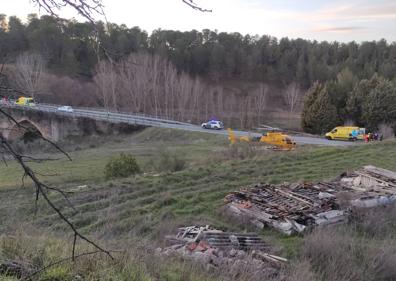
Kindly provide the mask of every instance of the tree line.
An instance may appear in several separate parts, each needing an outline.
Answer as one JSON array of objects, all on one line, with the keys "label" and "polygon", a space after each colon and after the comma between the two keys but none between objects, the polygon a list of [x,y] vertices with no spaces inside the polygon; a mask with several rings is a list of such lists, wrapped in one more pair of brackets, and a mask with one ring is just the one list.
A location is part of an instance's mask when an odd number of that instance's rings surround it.
[{"label": "tree line", "polygon": [[[150,35],[138,27],[99,22],[81,22],[31,14],[24,24],[18,17],[0,15],[0,62],[5,64],[9,83],[33,96],[39,94],[42,101],[87,106],[102,106],[110,110],[127,111],[155,115],[185,121],[198,122],[211,117],[221,118],[230,125],[249,127],[260,125],[274,108],[280,107],[292,114],[299,111],[304,91],[312,86],[305,101],[302,127],[309,132],[320,132],[332,124],[354,120],[359,124],[366,125],[368,119],[350,111],[349,96],[359,81],[369,79],[375,75],[386,81],[396,78],[396,44],[384,41],[356,43],[320,42],[307,40],[245,35],[207,30],[182,32],[170,30],[154,30]],[[324,126],[316,124],[328,117],[317,116],[313,113],[331,115],[333,121]],[[326,111],[321,110],[328,99],[333,107]]]},{"label": "tree line", "polygon": [[129,27],[112,23],[106,24],[102,22],[80,22],[47,16],[38,17],[32,13],[24,24],[15,16],[0,15],[0,59],[11,61],[15,60],[18,54],[28,51],[38,53],[44,57],[49,67],[55,70],[74,75],[78,74],[92,77],[98,60],[110,56],[115,60],[121,59],[132,53],[143,51],[158,54],[169,59],[179,71],[184,71],[192,76],[198,75],[214,81],[229,79],[260,82],[281,87],[295,82],[303,88],[307,89],[316,81],[324,82],[336,78],[337,74],[347,67],[360,79],[369,78],[375,73],[392,80],[396,73],[396,43],[389,44],[384,40],[359,43],[319,42],[300,39],[276,38],[268,35],[258,36],[213,31],[207,29],[200,31],[193,30],[184,32],[171,30],[154,30],[150,35],[138,27]]},{"label": "tree line", "polygon": [[345,69],[334,80],[323,83],[317,82],[309,89],[305,96],[302,114],[302,126],[304,130],[311,133],[322,134],[330,130],[335,126],[344,124],[365,127],[370,131],[376,131],[385,128],[392,128],[396,133],[396,84],[389,80],[376,74],[369,79],[365,79],[359,80],[349,69]]}]

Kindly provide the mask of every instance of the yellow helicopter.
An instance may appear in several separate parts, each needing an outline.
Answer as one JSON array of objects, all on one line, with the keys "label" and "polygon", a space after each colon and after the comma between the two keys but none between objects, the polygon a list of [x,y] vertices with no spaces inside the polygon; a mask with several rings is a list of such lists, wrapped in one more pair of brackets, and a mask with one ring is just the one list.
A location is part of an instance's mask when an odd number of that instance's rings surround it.
[{"label": "yellow helicopter", "polygon": [[296,144],[290,136],[280,132],[269,132],[265,133],[260,137],[253,137],[245,136],[237,137],[232,129],[228,127],[228,138],[231,144],[234,144],[238,142],[245,142],[249,143],[254,142],[263,143],[271,145],[273,150],[292,150],[296,148]]}]

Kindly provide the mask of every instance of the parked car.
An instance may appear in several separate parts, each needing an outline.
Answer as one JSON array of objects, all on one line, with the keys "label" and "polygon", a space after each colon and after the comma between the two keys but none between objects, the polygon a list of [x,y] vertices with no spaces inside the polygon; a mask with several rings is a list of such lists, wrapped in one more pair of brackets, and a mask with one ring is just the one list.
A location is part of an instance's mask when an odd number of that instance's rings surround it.
[{"label": "parked car", "polygon": [[71,113],[74,111],[72,107],[70,106],[60,106],[62,107],[58,107],[57,110],[59,111]]},{"label": "parked car", "polygon": [[212,129],[219,130],[224,129],[224,126],[223,122],[216,120],[211,120],[205,123],[202,123],[201,127],[205,129]]}]

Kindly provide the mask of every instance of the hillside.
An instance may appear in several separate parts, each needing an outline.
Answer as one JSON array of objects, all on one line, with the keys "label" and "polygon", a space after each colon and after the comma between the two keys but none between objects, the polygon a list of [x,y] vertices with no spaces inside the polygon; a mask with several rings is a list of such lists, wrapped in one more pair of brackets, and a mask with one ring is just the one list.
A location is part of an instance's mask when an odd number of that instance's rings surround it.
[{"label": "hillside", "polygon": [[[98,143],[96,138],[84,139],[85,145],[80,146],[81,141],[69,142],[68,147],[74,162],[63,160],[33,165],[42,174],[51,174],[51,176],[40,176],[49,184],[61,187],[70,192],[70,199],[78,213],[69,208],[61,197],[51,193],[52,198],[83,232],[116,249],[130,249],[120,264],[114,266],[109,264],[103,256],[99,262],[107,267],[109,276],[113,270],[119,270],[121,275],[128,276],[133,272],[135,280],[141,280],[137,275],[146,276],[147,280],[202,280],[224,280],[218,272],[207,276],[205,271],[191,270],[189,263],[183,264],[171,259],[156,267],[155,257],[150,263],[146,258],[138,261],[132,257],[138,253],[137,245],[152,248],[162,243],[164,235],[173,231],[178,226],[196,224],[211,224],[219,228],[240,231],[250,229],[246,224],[232,222],[220,212],[225,194],[242,186],[259,182],[275,183],[301,181],[313,181],[332,178],[347,170],[370,164],[396,171],[396,150],[394,141],[340,148],[300,146],[296,151],[287,152],[264,150],[257,147],[247,147],[243,146],[231,148],[224,138],[203,134],[188,134],[184,132],[151,128],[132,135],[113,136]],[[67,233],[67,228],[43,202],[39,202],[38,214],[34,215],[33,191],[28,181],[24,187],[20,187],[21,174],[15,169],[15,163],[9,161],[7,166],[0,166],[1,183],[0,190],[2,201],[0,208],[0,234],[12,233],[16,243],[26,244],[28,239],[34,239],[42,249],[46,248],[45,260],[50,261],[66,254],[69,249],[60,247],[61,239],[67,239],[60,233]],[[126,152],[135,154],[145,174],[123,179],[106,181],[102,170],[110,157],[121,152]],[[281,254],[294,260],[299,251],[300,237],[287,237],[268,231],[261,233],[265,240],[279,248]],[[88,259],[83,259],[76,269],[64,265],[53,268],[52,276],[71,276],[77,272],[87,277],[96,275],[87,267]],[[16,253],[9,252],[13,246],[3,246],[0,260]],[[25,252],[20,254],[29,261],[34,255],[32,246],[27,246]],[[169,155],[180,162],[177,169],[172,169]],[[47,243],[33,233],[43,233],[51,240]],[[49,273],[45,273],[40,280],[56,280],[46,279]],[[178,279],[180,275],[186,275],[185,279]],[[9,237],[3,236],[3,241],[8,241]]]},{"label": "hillside", "polygon": [[[384,41],[355,43],[321,42],[300,39],[278,38],[266,35],[254,36],[208,30],[183,32],[172,30],[155,30],[150,34],[136,27],[99,22],[94,24],[31,14],[25,24],[15,16],[0,15],[0,62],[3,66],[0,77],[0,96],[19,96],[21,92],[34,97],[39,101],[80,106],[95,106],[115,110],[142,113],[198,123],[213,117],[222,119],[232,126],[242,128],[252,128],[264,123],[271,122],[279,116],[287,117],[281,124],[294,129],[300,129],[300,123],[294,119],[301,111],[304,94],[316,81],[323,83],[337,79],[340,73],[349,71],[355,80],[370,79],[375,74],[392,81],[396,74],[395,64],[396,52],[395,44]],[[345,95],[353,89],[348,88],[332,89],[332,99],[340,118],[334,118],[339,124],[351,120],[360,123],[345,112]],[[35,77],[33,82],[25,77]]]}]

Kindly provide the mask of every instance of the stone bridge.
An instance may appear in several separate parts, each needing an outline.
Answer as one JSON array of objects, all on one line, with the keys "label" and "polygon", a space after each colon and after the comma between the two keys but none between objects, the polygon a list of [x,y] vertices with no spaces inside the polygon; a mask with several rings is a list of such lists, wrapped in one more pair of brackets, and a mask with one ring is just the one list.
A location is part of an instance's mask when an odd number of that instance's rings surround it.
[{"label": "stone bridge", "polygon": [[108,134],[134,131],[142,127],[140,126],[121,123],[115,124],[109,123],[104,121],[100,121],[87,118],[55,114],[50,112],[46,112],[33,110],[29,110],[6,108],[1,108],[7,113],[11,115],[19,125],[0,113],[0,132],[7,140],[15,140],[24,138],[28,136],[33,136],[37,133],[50,140],[56,142],[69,136],[77,136],[95,134]]}]

